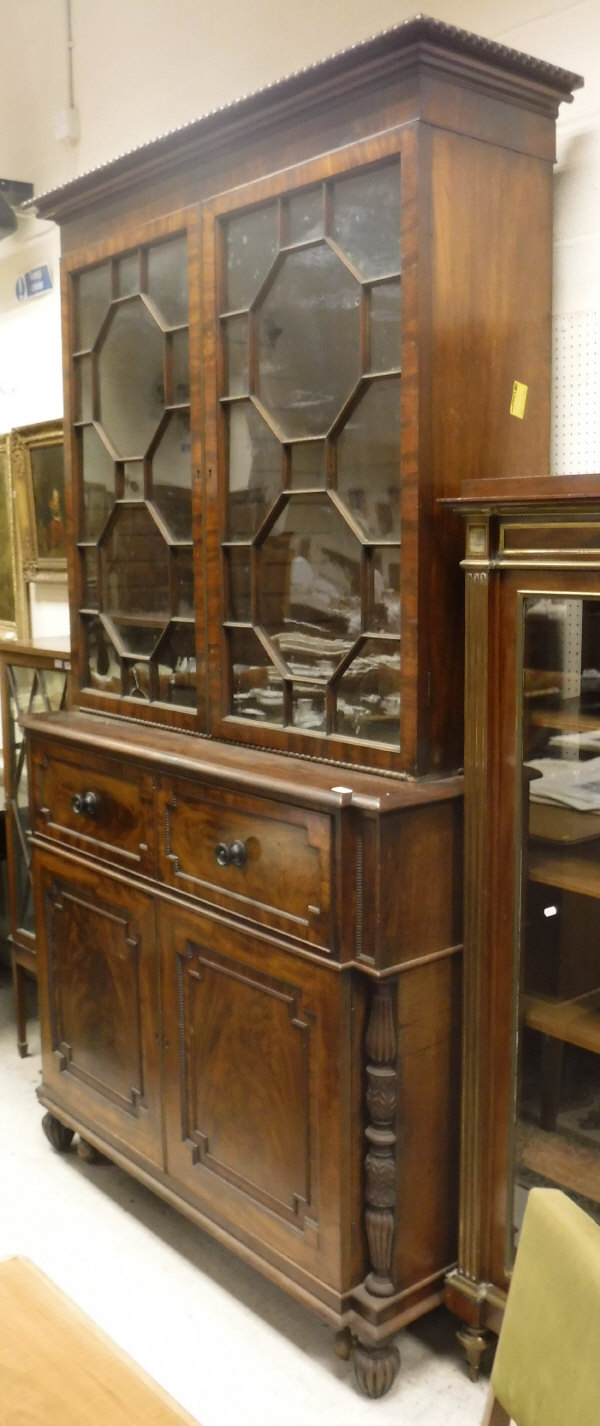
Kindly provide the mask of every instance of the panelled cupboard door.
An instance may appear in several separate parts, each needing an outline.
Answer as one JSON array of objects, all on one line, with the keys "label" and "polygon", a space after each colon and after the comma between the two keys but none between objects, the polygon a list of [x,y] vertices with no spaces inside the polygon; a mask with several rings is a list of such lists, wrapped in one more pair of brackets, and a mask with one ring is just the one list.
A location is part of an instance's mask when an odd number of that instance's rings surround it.
[{"label": "panelled cupboard door", "polygon": [[340,1037],[341,1006],[348,980],[331,970],[283,953],[265,940],[231,929],[225,923],[196,913],[160,906],[159,929],[163,948],[164,1064],[167,1172],[198,1207],[250,1245],[260,1244],[341,1290],[342,1247],[351,1216],[351,1203],[350,1134],[341,1124],[350,1114],[351,1077],[350,1050]]},{"label": "panelled cupboard door", "polygon": [[145,894],[95,870],[65,863],[52,855],[37,854],[37,910],[40,933],[40,1005],[44,1075],[41,1093],[84,1126],[87,1122],[117,1145],[156,1165],[162,1165],[159,1008],[154,902]]}]

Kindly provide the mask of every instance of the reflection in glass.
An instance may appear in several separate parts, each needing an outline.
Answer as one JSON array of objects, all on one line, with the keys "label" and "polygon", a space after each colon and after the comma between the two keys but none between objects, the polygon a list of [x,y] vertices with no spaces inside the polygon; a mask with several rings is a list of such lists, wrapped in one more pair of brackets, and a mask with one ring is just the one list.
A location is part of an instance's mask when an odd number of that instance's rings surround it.
[{"label": "reflection in glass", "polygon": [[398,641],[363,640],[348,668],[337,683],[337,699],[336,730],[344,735],[381,743],[399,745],[400,690],[400,647]]},{"label": "reflection in glass", "polygon": [[98,554],[96,548],[90,549],[81,549],[82,583],[82,605],[89,610],[98,608]]},{"label": "reflection in glass", "polygon": [[399,548],[384,548],[373,550],[371,564],[373,584],[372,589],[372,615],[370,621],[370,627],[373,632],[399,635],[401,628],[400,575],[401,569]]},{"label": "reflection in glass", "polygon": [[523,814],[525,825],[518,1015],[520,1056],[516,1079],[515,1174],[515,1220],[520,1221],[524,1193],[533,1183],[553,1184],[579,1197],[600,1222],[600,600],[550,596],[524,599],[522,696]]},{"label": "reflection in glass", "polygon": [[395,163],[337,180],[334,186],[334,212],[333,235],[359,272],[363,280],[399,272],[401,268],[401,230],[399,166]]},{"label": "reflection in glass", "polygon": [[370,291],[370,366],[372,371],[384,372],[401,366],[401,282],[397,280],[373,286]]},{"label": "reflection in glass", "polygon": [[103,580],[104,608],[109,614],[146,615],[167,619],[170,611],[168,548],[154,520],[144,505],[124,505],[118,509],[107,535],[103,551]]},{"label": "reflection in glass", "polygon": [[228,633],[232,687],[232,712],[258,722],[275,722],[281,726],[283,719],[283,681],[254,631],[250,629],[229,629]]},{"label": "reflection in glass", "polygon": [[318,187],[289,198],[287,206],[287,221],[288,225],[287,242],[292,244],[324,236],[323,190],[320,184]]},{"label": "reflection in glass", "polygon": [[327,728],[326,713],[326,697],[321,686],[316,683],[311,685],[295,684],[292,695],[292,723],[295,728],[320,733],[325,733]]},{"label": "reflection in glass", "polygon": [[75,421],[91,421],[93,417],[92,357],[85,356],[77,359],[75,365]]},{"label": "reflection in glass", "polygon": [[337,445],[337,486],[339,494],[365,537],[378,542],[384,539],[400,539],[400,523],[399,477],[401,431],[400,382],[397,376],[369,382],[340,433]]},{"label": "reflection in glass", "polygon": [[348,526],[327,496],[293,496],[288,502],[259,550],[260,619],[272,643],[292,673],[318,677],[324,681],[330,677],[360,630],[361,551]]},{"label": "reflection in glass", "polygon": [[171,379],[171,389],[169,393],[168,404],[188,404],[190,397],[189,355],[189,330],[185,328],[171,334],[168,339],[170,345],[172,370]]},{"label": "reflection in glass", "polygon": [[279,236],[278,209],[276,203],[228,221],[226,232],[226,309],[230,311],[247,308],[253,300],[278,250]]},{"label": "reflection in glass", "polygon": [[284,435],[290,437],[325,434],[356,385],[360,372],[360,321],[361,287],[330,247],[323,243],[291,252],[285,256],[257,311],[258,378],[257,392]]},{"label": "reflection in glass", "polygon": [[247,394],[249,390],[248,324],[248,317],[245,315],[227,319],[224,325],[227,379],[226,384],[227,395],[233,396]]},{"label": "reflection in glass", "polygon": [[154,651],[159,638],[163,631],[163,626],[146,622],[138,624],[131,619],[126,620],[122,619],[111,618],[110,623],[115,635],[115,640],[122,653],[148,658]]},{"label": "reflection in glass", "polygon": [[88,618],[84,616],[81,621],[84,638],[85,659],[84,666],[84,683],[104,693],[116,694],[121,691],[121,669],[119,656],[101,620],[97,617]]},{"label": "reflection in glass", "polygon": [[195,630],[193,622],[181,623],[173,622],[160,643],[157,653],[159,684],[158,696],[161,701],[185,708],[195,708],[197,699],[197,667],[195,645]]},{"label": "reflection in glass", "polygon": [[194,609],[193,554],[192,548],[173,548],[171,552],[172,569],[175,589],[175,611],[179,616],[193,615]]},{"label": "reflection in glass", "polygon": [[92,347],[97,336],[102,322],[107,312],[111,299],[111,277],[110,264],[106,263],[81,273],[75,278],[76,312],[76,335],[75,342],[76,350],[86,350]]},{"label": "reflection in glass", "polygon": [[169,531],[175,539],[190,540],[192,536],[191,493],[192,480],[190,420],[188,412],[173,412],[170,417],[152,457],[152,498],[166,522]]},{"label": "reflection in glass", "polygon": [[125,499],[142,500],[144,496],[144,463],[142,460],[125,462],[122,467],[123,477],[123,496]]},{"label": "reflection in glass", "polygon": [[247,546],[231,546],[226,549],[227,589],[227,617],[231,620],[237,622],[249,622],[251,617],[251,549]]},{"label": "reflection in glass", "polygon": [[123,662],[123,693],[126,697],[149,701],[151,697],[150,687],[151,683],[151,673],[149,663],[142,659],[136,662],[127,660]]},{"label": "reflection in glass", "polygon": [[115,469],[113,461],[106,447],[94,427],[84,427],[80,435],[81,463],[83,487],[83,538],[90,540],[96,539],[103,528],[115,499]]},{"label": "reflection in glass", "polygon": [[324,488],[326,481],[326,453],[325,442],[320,441],[294,443],[290,448],[290,484],[292,489]]},{"label": "reflection in glass", "polygon": [[143,456],[157,427],[165,405],[164,376],[164,341],[162,333],[140,297],[114,309],[110,324],[103,338],[98,357],[100,408],[100,422],[117,455],[125,459]]},{"label": "reflection in glass", "polygon": [[166,326],[179,326],[188,322],[187,246],[185,236],[175,239],[151,246],[147,251],[148,283],[148,295],[156,305]]},{"label": "reflection in glass", "polygon": [[227,412],[229,429],[229,505],[230,537],[235,538],[251,537],[255,533],[281,490],[282,482],[282,452],[280,444],[251,402],[241,402],[231,406]]}]

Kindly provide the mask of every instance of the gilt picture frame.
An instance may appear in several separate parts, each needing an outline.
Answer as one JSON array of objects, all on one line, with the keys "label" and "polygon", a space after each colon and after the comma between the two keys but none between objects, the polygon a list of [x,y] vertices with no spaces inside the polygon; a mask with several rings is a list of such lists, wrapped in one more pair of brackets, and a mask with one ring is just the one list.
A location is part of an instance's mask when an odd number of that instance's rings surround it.
[{"label": "gilt picture frame", "polygon": [[53,581],[67,582],[67,564],[65,522],[65,494],[63,424],[61,419],[14,429],[10,434],[10,461],[20,548],[25,582]]},{"label": "gilt picture frame", "polygon": [[0,640],[26,640],[30,634],[28,597],[22,569],[14,512],[14,505],[10,459],[10,438],[8,434],[0,434]]}]

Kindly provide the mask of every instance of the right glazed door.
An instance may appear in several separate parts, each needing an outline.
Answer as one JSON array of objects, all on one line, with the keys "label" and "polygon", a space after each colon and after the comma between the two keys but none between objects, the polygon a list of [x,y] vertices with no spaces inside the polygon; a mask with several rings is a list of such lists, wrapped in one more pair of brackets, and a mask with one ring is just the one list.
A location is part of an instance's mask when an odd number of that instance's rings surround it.
[{"label": "right glazed door", "polygon": [[215,504],[215,559],[220,567],[225,610],[212,629],[214,707],[218,734],[246,741],[387,765],[401,751],[402,433],[403,190],[405,158],[396,139],[385,145],[364,144],[223,197],[205,206],[206,270],[216,273],[216,307],[211,319],[219,339],[214,384],[208,379],[209,407],[206,484]]},{"label": "right glazed door", "polygon": [[533,593],[521,595],[521,638],[517,690],[519,705],[519,753],[524,775],[521,782],[524,850],[520,906],[520,971],[516,987],[515,1127],[513,1153],[514,1223],[520,1223],[524,1193],[533,1184],[554,1184],[577,1197],[600,1220],[600,597],[563,591],[559,593]]}]

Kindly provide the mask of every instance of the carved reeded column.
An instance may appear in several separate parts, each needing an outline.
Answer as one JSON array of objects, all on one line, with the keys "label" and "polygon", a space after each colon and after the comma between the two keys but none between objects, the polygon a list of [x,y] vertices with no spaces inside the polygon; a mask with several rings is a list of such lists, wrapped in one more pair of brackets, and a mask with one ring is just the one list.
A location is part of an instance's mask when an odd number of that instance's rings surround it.
[{"label": "carved reeded column", "polygon": [[[397,1055],[393,989],[388,981],[374,988],[366,1039],[366,1100],[369,1116],[366,1132],[368,1148],[365,1160],[365,1218],[371,1268],[365,1280],[365,1288],[376,1297],[390,1297],[396,1290],[393,1279],[392,1260],[396,1222],[395,1211],[397,1192],[396,1145]],[[353,1347],[352,1360],[358,1385],[367,1396],[377,1398],[387,1393],[396,1378],[400,1364],[399,1352],[392,1341],[374,1347],[359,1342]]]},{"label": "carved reeded column", "polygon": [[366,1288],[376,1296],[391,1296],[395,1290],[392,1274],[392,1255],[395,1226],[395,1210],[397,1186],[395,1121],[397,1097],[397,1046],[391,984],[385,983],[375,988],[366,1037],[366,1066],[367,1088],[366,1097],[370,1120],[366,1130],[369,1146],[366,1158],[365,1213],[367,1236],[372,1267],[365,1281]]}]

